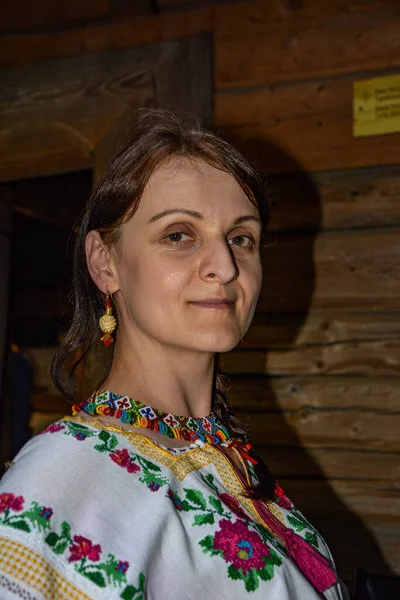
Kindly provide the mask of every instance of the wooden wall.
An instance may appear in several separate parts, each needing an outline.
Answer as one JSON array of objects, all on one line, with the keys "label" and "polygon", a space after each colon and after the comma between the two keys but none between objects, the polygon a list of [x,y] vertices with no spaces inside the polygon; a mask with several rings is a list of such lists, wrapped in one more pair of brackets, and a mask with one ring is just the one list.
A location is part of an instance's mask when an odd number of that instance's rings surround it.
[{"label": "wooden wall", "polygon": [[239,351],[223,357],[222,364],[233,380],[231,399],[249,424],[255,442],[275,474],[314,521],[330,543],[343,577],[348,581],[356,565],[377,572],[400,571],[399,417],[400,377],[400,134],[355,139],[352,134],[352,82],[400,71],[400,20],[394,2],[306,2],[255,2],[231,7],[218,22],[216,32],[216,83],[215,106],[216,123],[223,133],[238,143],[269,172],[273,210],[269,245],[264,250],[264,285],[255,321]]},{"label": "wooden wall", "polygon": [[295,502],[323,532],[332,549],[342,576],[349,582],[355,565],[380,573],[400,572],[399,415],[400,379],[400,133],[355,139],[352,134],[352,82],[400,71],[400,27],[398,0],[257,0],[197,8],[195,2],[165,1],[170,11],[156,15],[97,20],[84,27],[77,24],[54,30],[8,32],[0,37],[0,66],[116,49],[181,37],[201,31],[213,31],[215,56],[215,121],[218,128],[270,172],[272,219],[269,243],[264,249],[264,285],[256,318],[242,348],[221,358],[222,367],[232,378],[231,400],[252,431],[254,442]]}]

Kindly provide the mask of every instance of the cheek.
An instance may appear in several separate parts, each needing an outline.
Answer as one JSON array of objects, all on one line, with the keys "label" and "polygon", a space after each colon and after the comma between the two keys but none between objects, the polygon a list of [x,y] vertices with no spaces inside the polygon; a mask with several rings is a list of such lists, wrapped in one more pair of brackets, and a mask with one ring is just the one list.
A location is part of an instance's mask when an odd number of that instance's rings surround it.
[{"label": "cheek", "polygon": [[244,290],[245,298],[246,302],[251,305],[255,304],[257,300],[261,290],[262,284],[262,270],[260,261],[257,261],[249,267],[243,274],[242,279],[242,286]]},{"label": "cheek", "polygon": [[188,278],[187,270],[166,260],[154,259],[150,257],[135,258],[135,260],[127,261],[127,268],[124,269],[124,278],[125,288],[128,294],[134,298],[135,303],[140,300],[140,304],[145,306],[165,305],[166,300],[177,298],[183,290]]}]

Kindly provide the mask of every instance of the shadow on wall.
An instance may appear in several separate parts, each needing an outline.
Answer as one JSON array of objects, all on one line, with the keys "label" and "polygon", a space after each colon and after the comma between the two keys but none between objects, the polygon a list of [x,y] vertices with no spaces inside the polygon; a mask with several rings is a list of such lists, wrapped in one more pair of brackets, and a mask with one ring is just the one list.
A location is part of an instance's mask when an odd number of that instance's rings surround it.
[{"label": "shadow on wall", "polygon": [[[269,144],[263,139],[241,139],[230,132],[224,135],[266,172],[283,174],[270,176],[269,185],[271,196],[272,222],[272,238],[277,241],[263,250],[263,286],[254,323],[256,329],[259,324],[267,325],[265,343],[257,344],[257,352],[252,356],[251,340],[239,350],[249,351],[252,375],[238,375],[225,369],[232,382],[232,395],[237,397],[240,408],[235,414],[246,419],[256,447],[296,505],[319,531],[329,545],[341,577],[349,584],[353,577],[353,569],[358,566],[372,572],[389,575],[393,573],[366,523],[346,505],[337,494],[316,460],[310,455],[296,431],[286,420],[276,397],[277,383],[285,389],[285,397],[301,395],[302,390],[297,389],[296,378],[279,378],[268,366],[271,346],[287,349],[293,345],[302,328],[310,310],[315,284],[314,244],[321,225],[321,202],[317,188],[310,175],[303,171],[300,163],[274,144]],[[245,412],[243,398],[258,394],[257,400],[252,399],[252,411]],[[260,430],[268,418],[268,443],[261,446],[257,439],[265,439],[266,432]],[[298,189],[300,205],[293,196],[293,188]],[[256,356],[260,358],[259,368],[253,361]],[[282,201],[283,206],[273,210]],[[260,404],[254,408],[258,399]]]}]

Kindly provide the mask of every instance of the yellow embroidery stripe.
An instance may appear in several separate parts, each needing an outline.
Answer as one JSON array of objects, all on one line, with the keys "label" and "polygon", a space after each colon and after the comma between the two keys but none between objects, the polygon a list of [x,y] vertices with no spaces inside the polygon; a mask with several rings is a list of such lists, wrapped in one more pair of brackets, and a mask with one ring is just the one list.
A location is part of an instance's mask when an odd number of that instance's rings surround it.
[{"label": "yellow embroidery stripe", "polygon": [[69,582],[59,573],[54,569],[48,561],[39,554],[30,548],[16,541],[4,537],[0,537],[0,571],[18,580],[41,594],[44,598],[54,600],[93,600]]},{"label": "yellow embroidery stripe", "polygon": [[[211,445],[206,443],[201,447],[195,448],[175,457],[159,446],[157,442],[138,432],[130,432],[114,426],[106,424],[96,418],[82,419],[84,418],[67,416],[60,420],[82,423],[97,429],[117,432],[127,439],[137,450],[149,458],[155,459],[169,469],[181,481],[191,472],[204,468],[210,464],[214,465],[223,483],[231,495],[238,499],[242,505],[252,516],[255,521],[273,533],[260,517],[251,500],[242,495],[245,489],[229,459],[218,451]],[[285,525],[284,517],[276,505],[272,501],[267,503],[270,511],[281,523]]]}]

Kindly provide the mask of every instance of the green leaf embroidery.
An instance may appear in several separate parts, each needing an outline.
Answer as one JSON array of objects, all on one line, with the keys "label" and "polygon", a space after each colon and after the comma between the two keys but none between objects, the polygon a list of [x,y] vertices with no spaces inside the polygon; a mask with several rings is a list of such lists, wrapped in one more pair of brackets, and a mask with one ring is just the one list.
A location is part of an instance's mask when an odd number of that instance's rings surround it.
[{"label": "green leaf embroidery", "polygon": [[255,591],[259,586],[259,580],[256,573],[255,574],[254,569],[252,569],[252,570],[248,572],[244,578],[245,588],[247,592]]},{"label": "green leaf embroidery", "polygon": [[203,514],[199,514],[195,515],[194,520],[194,525],[214,524],[214,515],[211,513],[201,513]]},{"label": "green leaf embroidery", "polygon": [[144,458],[141,456],[137,455],[136,457],[143,469],[147,469],[152,471],[159,472],[161,471],[161,468],[157,465]]},{"label": "green leaf embroidery", "polygon": [[63,521],[61,525],[61,530],[62,536],[66,538],[71,539],[71,526],[65,521]]},{"label": "green leaf embroidery", "polygon": [[205,477],[202,473],[201,476],[201,478],[208,486],[212,488],[214,492],[218,493],[219,490],[218,489],[214,482],[215,479],[213,475],[211,474],[207,474]]},{"label": "green leaf embroidery", "polygon": [[132,585],[128,585],[121,594],[120,597],[123,600],[133,600],[137,590]]},{"label": "green leaf embroidery", "polygon": [[67,540],[62,540],[54,545],[53,550],[55,554],[63,554],[65,551],[69,543],[69,541]]},{"label": "green leaf embroidery", "polygon": [[106,588],[106,583],[104,578],[100,571],[80,571],[83,575],[89,579],[97,585],[102,588]]},{"label": "green leaf embroidery", "polygon": [[214,539],[213,535],[209,535],[204,538],[205,539],[200,540],[199,544],[203,547],[205,551],[210,551],[214,549]]},{"label": "green leaf embroidery", "polygon": [[144,592],[145,578],[145,576],[143,572],[140,572],[139,577],[139,591]]},{"label": "green leaf embroidery", "polygon": [[186,494],[187,499],[193,503],[199,506],[204,510],[206,509],[206,501],[201,491],[192,489],[184,488],[184,490]]},{"label": "green leaf embroidery", "polygon": [[52,532],[48,534],[49,535],[45,538],[45,542],[51,547],[54,547],[60,538],[55,532]]},{"label": "green leaf embroidery", "polygon": [[228,574],[231,579],[236,580],[242,579],[242,574],[236,569],[234,567],[231,563],[228,568]]},{"label": "green leaf embroidery", "polygon": [[50,520],[41,515],[42,508],[37,502],[33,501],[30,509],[24,512],[21,516],[25,517],[31,522],[33,526],[36,526],[40,530],[44,531],[50,528]]},{"label": "green leaf embroidery", "polygon": [[121,594],[120,597],[123,600],[144,600],[144,596],[145,576],[143,572],[139,572],[139,581],[138,588],[136,588],[132,585],[128,585]]},{"label": "green leaf embroidery", "polygon": [[22,520],[8,522],[7,525],[8,525],[16,529],[22,530],[28,532],[32,531],[27,523],[27,522],[21,519]]},{"label": "green leaf embroidery", "polygon": [[305,539],[316,548],[318,549],[319,545],[317,536],[315,532],[307,531],[305,534]]},{"label": "green leaf embroidery", "polygon": [[96,444],[94,447],[96,450],[102,453],[107,452],[111,453],[115,448],[118,444],[118,439],[113,435],[105,431],[101,431],[98,437],[105,443],[101,444]]},{"label": "green leaf embroidery", "polygon": [[108,432],[104,430],[103,430],[98,434],[99,439],[105,442],[107,442],[110,437],[111,434]]},{"label": "green leaf embroidery", "polygon": [[210,495],[208,499],[212,507],[216,510],[219,515],[223,515],[224,513],[224,509],[221,501],[213,496]]},{"label": "green leaf embroidery", "polygon": [[118,444],[118,440],[116,436],[112,435],[109,441],[109,447],[111,450],[115,449]]},{"label": "green leaf embroidery", "polygon": [[307,526],[306,523],[298,518],[297,518],[290,515],[287,518],[290,524],[295,528],[297,532],[300,532]]}]

